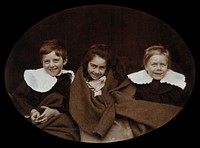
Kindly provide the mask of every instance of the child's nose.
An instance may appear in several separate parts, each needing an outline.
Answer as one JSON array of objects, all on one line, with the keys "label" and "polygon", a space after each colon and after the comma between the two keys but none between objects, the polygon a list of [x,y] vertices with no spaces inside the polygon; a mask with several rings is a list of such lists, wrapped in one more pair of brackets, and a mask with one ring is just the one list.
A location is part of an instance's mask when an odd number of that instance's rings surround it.
[{"label": "child's nose", "polygon": [[158,63],[157,68],[158,69],[159,69],[160,71],[161,67]]},{"label": "child's nose", "polygon": [[54,66],[54,62],[51,61],[49,64],[50,67],[53,67]]},{"label": "child's nose", "polygon": [[98,74],[100,71],[99,67],[98,69],[97,67],[95,70],[95,74],[96,72]]}]

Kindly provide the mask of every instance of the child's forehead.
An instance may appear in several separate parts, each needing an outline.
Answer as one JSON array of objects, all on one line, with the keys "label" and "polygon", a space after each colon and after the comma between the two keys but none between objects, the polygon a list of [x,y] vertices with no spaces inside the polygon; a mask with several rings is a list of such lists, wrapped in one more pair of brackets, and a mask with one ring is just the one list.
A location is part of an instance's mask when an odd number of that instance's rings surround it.
[{"label": "child's forehead", "polygon": [[52,51],[49,53],[43,54],[43,58],[53,57],[56,58],[62,58],[61,54],[60,56],[56,51]]},{"label": "child's forehead", "polygon": [[149,59],[149,61],[159,61],[157,60],[161,61],[159,60],[163,61],[167,61],[168,59],[168,57],[166,55],[162,54],[155,54],[157,55],[152,55]]}]

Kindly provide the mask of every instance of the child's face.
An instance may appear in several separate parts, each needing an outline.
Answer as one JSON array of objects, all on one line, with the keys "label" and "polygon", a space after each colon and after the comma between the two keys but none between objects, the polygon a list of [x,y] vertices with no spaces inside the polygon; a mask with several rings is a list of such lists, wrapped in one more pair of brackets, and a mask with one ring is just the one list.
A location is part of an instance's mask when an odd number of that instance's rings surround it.
[{"label": "child's face", "polygon": [[88,62],[88,64],[87,69],[88,73],[93,80],[97,80],[102,77],[105,73],[107,65],[107,64],[106,60],[102,58],[97,55],[92,59],[92,60]]},{"label": "child's face", "polygon": [[55,53],[55,51],[52,51],[51,53],[44,55],[43,54],[42,61],[43,67],[48,74],[52,76],[56,76],[60,73],[63,68],[63,67],[67,62],[67,60],[64,61],[62,57],[61,56],[57,56]]},{"label": "child's face", "polygon": [[164,55],[153,55],[149,60],[147,63],[147,65],[145,65],[145,68],[148,73],[153,79],[160,80],[164,77],[168,69],[168,60],[166,56]]}]

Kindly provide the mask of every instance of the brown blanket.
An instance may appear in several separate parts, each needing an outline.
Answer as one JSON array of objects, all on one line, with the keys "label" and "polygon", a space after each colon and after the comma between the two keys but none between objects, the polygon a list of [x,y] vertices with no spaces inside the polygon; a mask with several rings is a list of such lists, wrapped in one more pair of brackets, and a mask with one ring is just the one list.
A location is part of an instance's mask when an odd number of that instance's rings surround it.
[{"label": "brown blanket", "polygon": [[118,81],[115,79],[111,70],[108,71],[106,83],[102,91],[102,95],[94,97],[93,93],[88,87],[83,76],[82,67],[80,67],[76,73],[75,79],[71,86],[70,99],[70,111],[73,117],[78,124],[81,129],[91,134],[98,134],[103,138],[112,125],[115,119],[116,115],[127,117],[130,121],[131,126],[134,136],[139,136],[159,127],[165,124],[177,114],[181,109],[181,107],[165,104],[156,103],[147,101],[137,100],[134,99],[134,95],[136,90],[132,83],[129,79],[125,79],[122,83],[118,84]]},{"label": "brown blanket", "polygon": [[62,113],[58,116],[50,118],[47,122],[36,125],[36,126],[49,133],[58,137],[68,140],[79,141],[79,132],[78,128],[75,128],[71,118],[70,116],[66,116],[66,114]]},{"label": "brown blanket", "polygon": [[[57,116],[55,116],[49,119],[46,122],[38,124],[36,126],[41,129],[51,134],[59,137],[65,139],[70,140],[79,141],[79,131],[78,127],[69,113],[61,113]],[[58,109],[62,107],[62,104],[63,96],[58,93],[53,93],[49,95],[40,103],[40,104],[37,109],[37,110],[41,110],[40,106],[47,106],[51,108],[55,108]]]}]

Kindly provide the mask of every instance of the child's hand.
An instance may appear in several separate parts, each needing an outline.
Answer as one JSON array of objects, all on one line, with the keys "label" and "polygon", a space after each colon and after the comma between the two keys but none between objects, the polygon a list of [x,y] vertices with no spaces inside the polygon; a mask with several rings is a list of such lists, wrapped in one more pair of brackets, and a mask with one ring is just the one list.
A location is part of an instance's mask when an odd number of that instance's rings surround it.
[{"label": "child's hand", "polygon": [[44,109],[44,111],[43,112],[38,119],[39,122],[42,123],[46,122],[47,120],[54,116],[56,116],[60,114],[60,113],[57,109],[53,109],[46,106],[42,106],[40,107]]},{"label": "child's hand", "polygon": [[38,119],[40,115],[40,114],[36,109],[32,109],[30,113],[31,122],[34,124],[38,124]]}]

